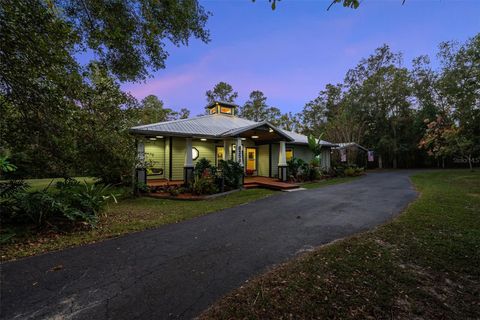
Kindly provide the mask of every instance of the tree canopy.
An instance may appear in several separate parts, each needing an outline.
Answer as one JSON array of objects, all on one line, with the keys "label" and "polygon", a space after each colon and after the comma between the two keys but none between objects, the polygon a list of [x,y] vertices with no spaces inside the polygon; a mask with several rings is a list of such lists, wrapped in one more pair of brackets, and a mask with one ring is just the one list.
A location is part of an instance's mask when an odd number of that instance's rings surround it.
[{"label": "tree canopy", "polygon": [[206,91],[206,98],[208,103],[210,103],[216,101],[222,101],[232,103],[236,102],[235,101],[238,97],[238,92],[234,91],[233,87],[229,84],[225,82],[221,82],[217,83],[212,90],[210,90]]}]

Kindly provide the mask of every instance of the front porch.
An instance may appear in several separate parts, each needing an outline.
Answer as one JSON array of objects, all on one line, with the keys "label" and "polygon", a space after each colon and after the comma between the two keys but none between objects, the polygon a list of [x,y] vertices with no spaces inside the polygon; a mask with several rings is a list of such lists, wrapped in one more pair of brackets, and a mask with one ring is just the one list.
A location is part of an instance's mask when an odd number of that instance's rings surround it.
[{"label": "front porch", "polygon": [[[289,190],[298,188],[300,186],[297,184],[285,182],[275,178],[256,176],[254,177],[245,177],[243,186],[245,189],[258,188],[264,188],[276,190]],[[180,186],[184,184],[183,180],[152,179],[148,179],[147,184],[151,189],[158,188],[163,188],[169,186]]]}]

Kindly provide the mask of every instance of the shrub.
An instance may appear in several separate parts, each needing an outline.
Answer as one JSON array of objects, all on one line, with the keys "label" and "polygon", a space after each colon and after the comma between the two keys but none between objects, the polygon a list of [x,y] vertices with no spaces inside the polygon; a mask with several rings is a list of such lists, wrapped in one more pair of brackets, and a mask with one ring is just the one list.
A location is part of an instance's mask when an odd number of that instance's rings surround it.
[{"label": "shrub", "polygon": [[293,158],[287,162],[288,170],[290,179],[294,181],[308,181],[317,180],[321,178],[321,172],[318,163],[318,159],[313,159],[310,164],[298,158]]},{"label": "shrub", "polygon": [[302,180],[302,173],[305,169],[305,165],[306,163],[302,159],[296,158],[295,157],[293,158],[287,162],[287,166],[288,174],[291,180],[297,181],[298,180]]},{"label": "shrub", "polygon": [[199,195],[213,194],[218,192],[218,188],[213,177],[204,175],[195,179],[192,188],[193,193]]},{"label": "shrub", "polygon": [[344,174],[346,176],[354,176],[355,174],[355,168],[351,167],[347,167],[346,169],[345,167]]},{"label": "shrub", "polygon": [[110,186],[106,185],[90,185],[85,182],[83,184],[73,179],[67,179],[56,184],[56,192],[51,192],[48,187],[41,191],[29,192],[26,191],[26,184],[23,183],[10,181],[10,187],[5,187],[6,183],[2,184],[1,191],[1,196],[2,222],[7,221],[14,224],[33,224],[38,227],[42,227],[48,224],[54,226],[59,222],[85,222],[93,227],[97,223],[101,212],[105,207],[110,199],[117,201],[115,196],[110,191]]},{"label": "shrub", "polygon": [[219,165],[222,171],[222,178],[224,182],[224,186],[229,189],[234,189],[239,188],[242,182],[243,174],[244,174],[243,169],[236,161],[230,160],[225,161],[220,159]]},{"label": "shrub", "polygon": [[206,172],[207,170],[209,175],[215,176],[216,174],[216,167],[212,165],[210,161],[206,158],[202,158],[197,161],[197,162],[195,166],[194,173],[195,176],[201,176],[207,173]]}]

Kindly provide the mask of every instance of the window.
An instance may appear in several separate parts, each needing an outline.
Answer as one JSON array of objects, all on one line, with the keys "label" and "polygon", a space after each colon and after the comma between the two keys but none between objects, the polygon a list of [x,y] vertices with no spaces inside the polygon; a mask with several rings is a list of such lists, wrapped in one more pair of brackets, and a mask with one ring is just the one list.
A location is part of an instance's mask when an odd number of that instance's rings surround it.
[{"label": "window", "polygon": [[224,154],[224,147],[216,147],[216,165],[217,167],[220,162],[220,160],[223,160]]},{"label": "window", "polygon": [[226,114],[232,114],[232,108],[226,107],[222,107],[224,106],[220,107],[220,112]]},{"label": "window", "polygon": [[199,156],[199,152],[197,148],[193,147],[192,148],[192,160],[196,160]]},{"label": "window", "polygon": [[286,148],[286,161],[290,161],[294,156],[293,148]]}]

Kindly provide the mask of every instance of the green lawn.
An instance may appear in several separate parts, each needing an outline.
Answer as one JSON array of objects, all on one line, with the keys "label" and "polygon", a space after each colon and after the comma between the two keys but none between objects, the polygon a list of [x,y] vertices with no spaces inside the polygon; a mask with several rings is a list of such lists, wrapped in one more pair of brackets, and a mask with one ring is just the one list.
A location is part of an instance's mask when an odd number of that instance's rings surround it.
[{"label": "green lawn", "polygon": [[144,197],[121,200],[118,204],[111,204],[98,225],[95,229],[63,233],[52,231],[35,234],[24,229],[12,230],[17,234],[1,247],[1,260],[8,260],[37,254],[92,242],[150,228],[181,221],[249,202],[271,195],[276,192],[264,189],[252,189],[237,192],[221,197],[209,200],[195,201],[164,200]]},{"label": "green lawn", "polygon": [[[49,184],[52,189],[55,186],[56,182],[63,181],[64,181],[64,178],[46,178],[42,179],[25,179],[24,181],[30,186],[29,191],[39,191],[49,186]],[[75,177],[75,179],[81,182],[85,181],[90,184],[95,182],[95,178],[89,177]],[[0,180],[0,182],[5,181],[7,180]]]},{"label": "green lawn", "polygon": [[392,319],[480,319],[480,172],[471,172],[460,170],[452,170],[417,174],[411,179],[422,195],[406,209],[404,213],[390,223],[369,232],[327,245],[278,267],[250,281],[245,285],[226,296],[203,314],[200,319]]}]

